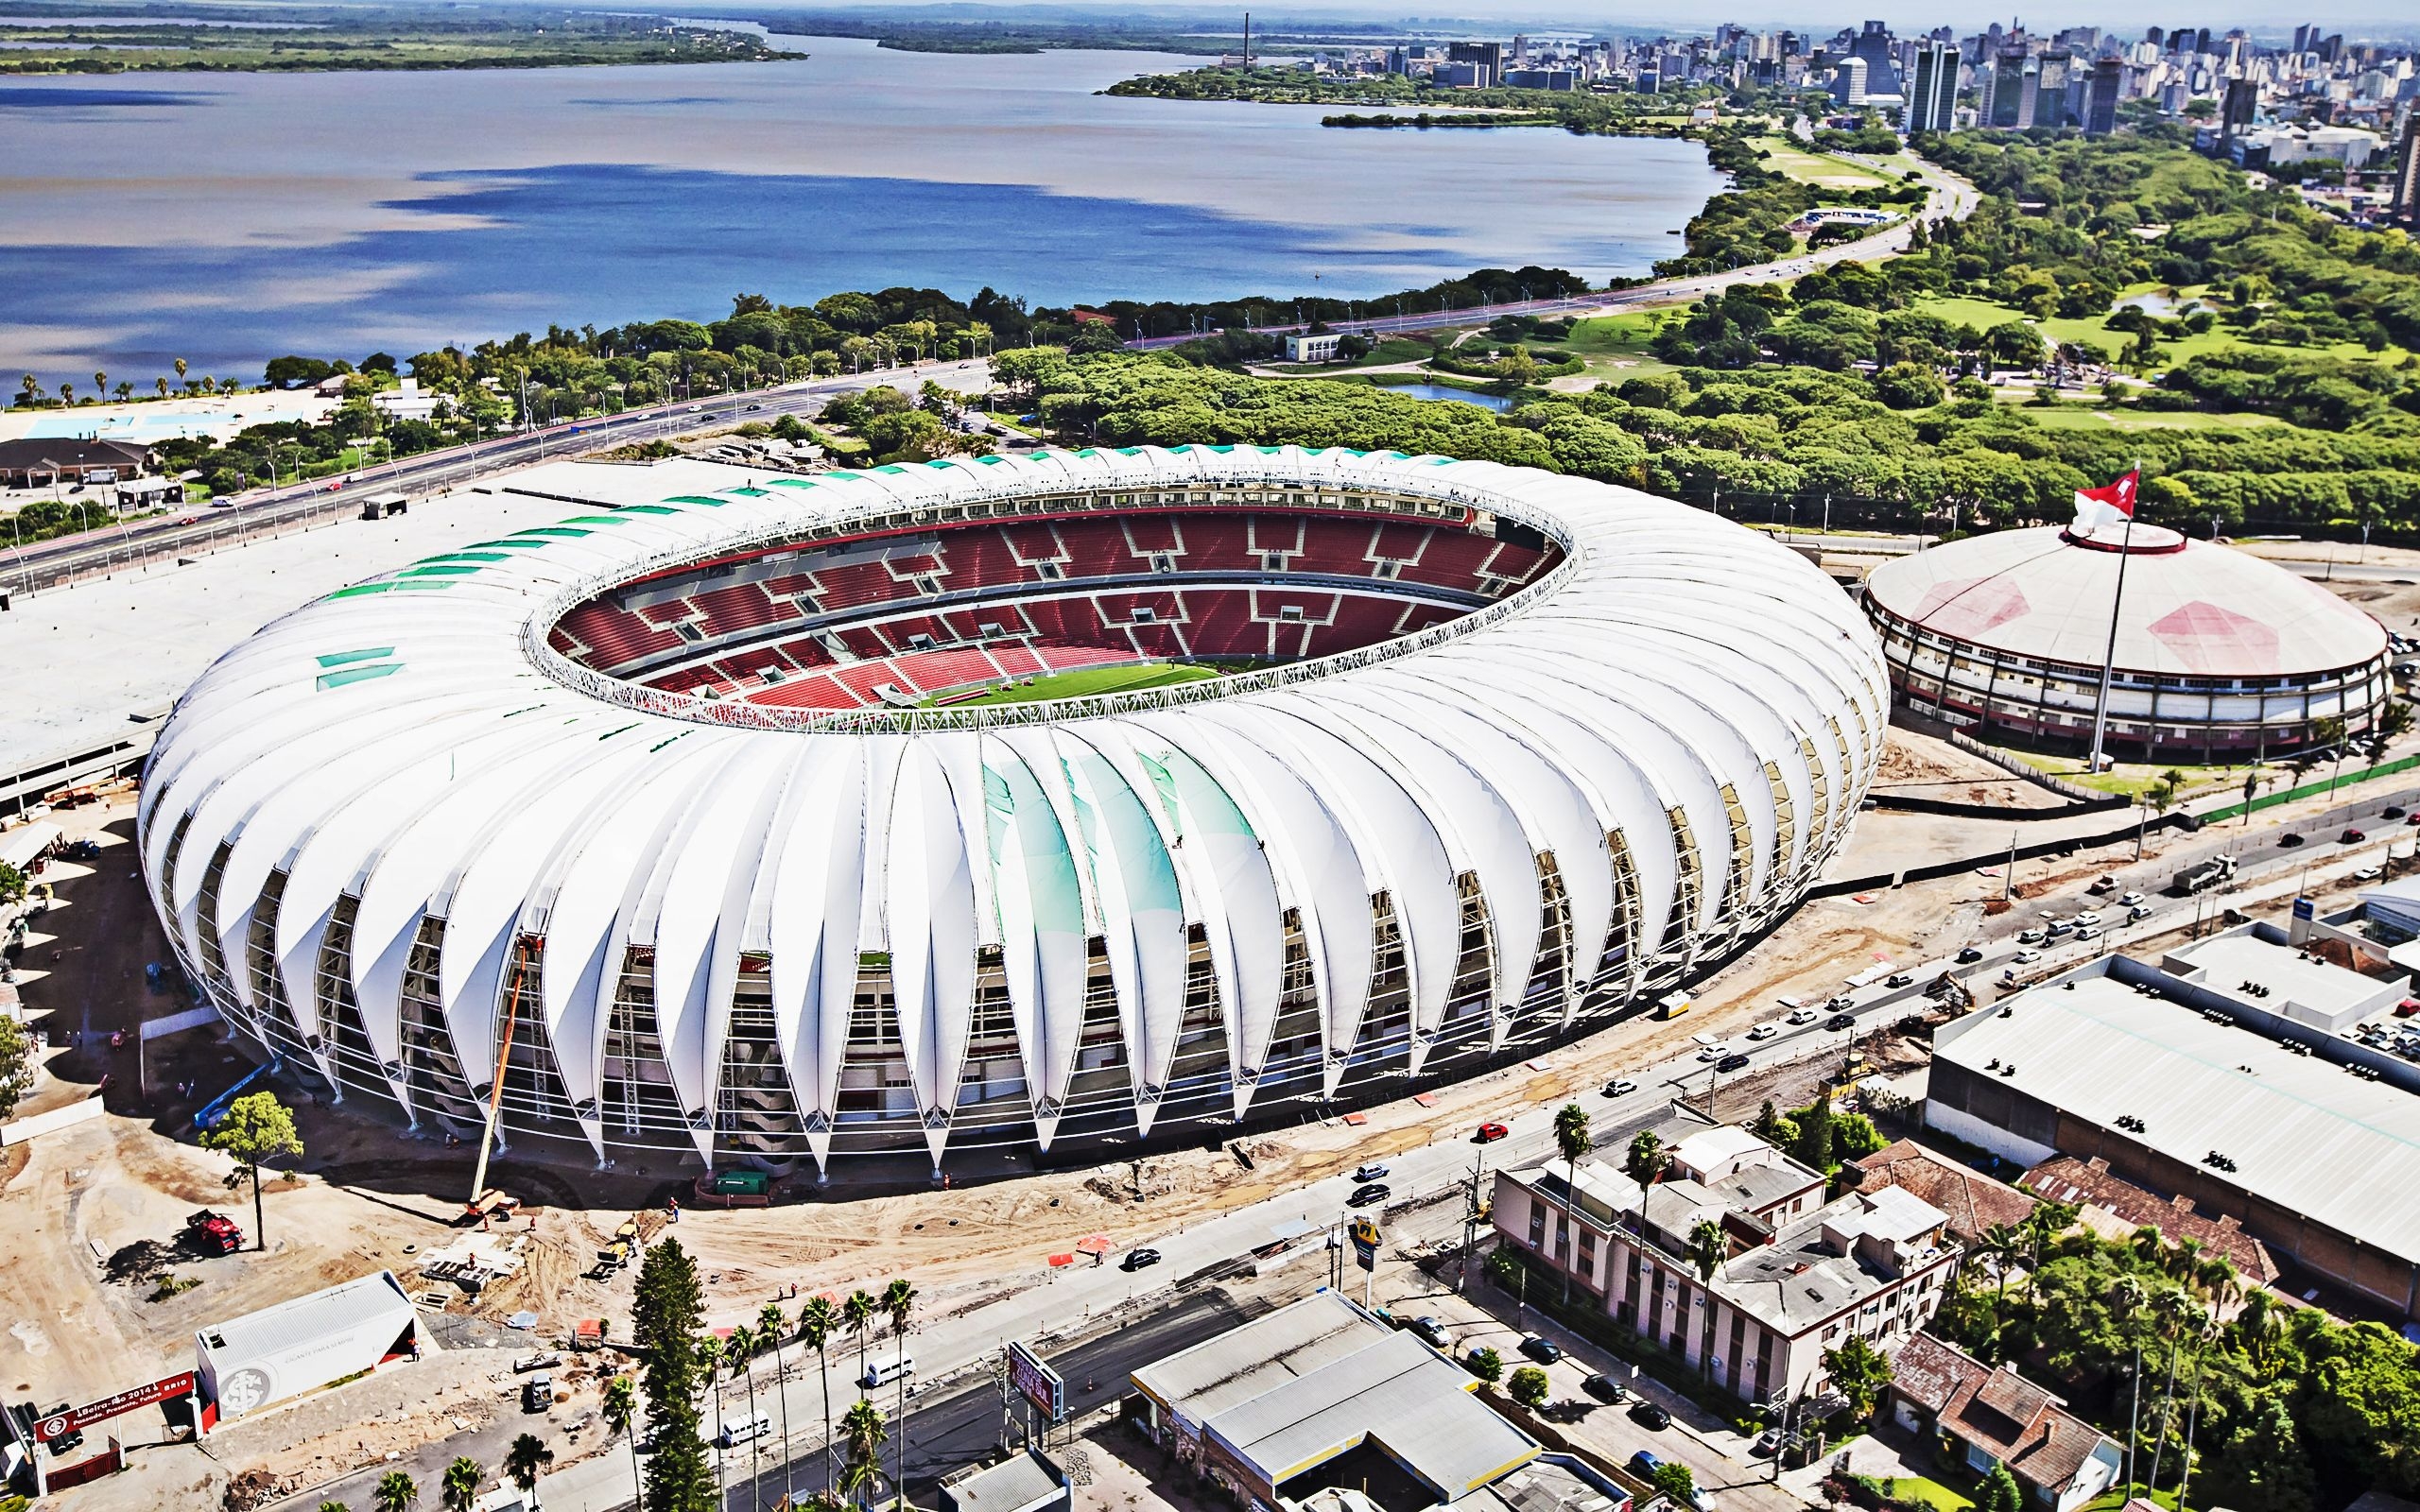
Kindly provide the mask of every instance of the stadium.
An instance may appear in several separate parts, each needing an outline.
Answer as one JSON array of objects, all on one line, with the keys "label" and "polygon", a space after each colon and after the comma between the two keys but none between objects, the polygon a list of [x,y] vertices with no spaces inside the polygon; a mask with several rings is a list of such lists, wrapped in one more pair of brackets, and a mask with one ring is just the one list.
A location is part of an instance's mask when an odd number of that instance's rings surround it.
[{"label": "stadium", "polygon": [[1717,517],[1626,490],[1486,463],[1340,451],[1196,447],[1036,453],[773,479],[590,507],[328,593],[231,649],[180,698],[147,768],[138,823],[146,884],[188,973],[236,1029],[343,1100],[468,1137],[494,1112],[502,1138],[621,1162],[761,1164],[977,1150],[1082,1155],[1150,1139],[1194,1141],[1459,1077],[1637,1008],[1784,915],[1842,839],[1877,764],[1887,711],[1886,668],[1853,604],[1802,558]]},{"label": "stadium", "polygon": [[[2082,753],[2090,744],[2104,661],[2112,666],[2105,749],[2120,759],[2214,763],[2283,756],[2336,738],[2368,733],[2389,698],[2386,631],[2372,617],[2329,591],[2258,558],[2155,525],[2136,524],[2127,551],[2122,598],[2117,596],[2123,526],[2021,528],[1977,536],[1882,563],[1866,579],[1866,610],[1884,644],[1893,690],[1909,708],[1987,738]],[[2110,661],[2113,604],[2118,609],[2114,661]]]}]

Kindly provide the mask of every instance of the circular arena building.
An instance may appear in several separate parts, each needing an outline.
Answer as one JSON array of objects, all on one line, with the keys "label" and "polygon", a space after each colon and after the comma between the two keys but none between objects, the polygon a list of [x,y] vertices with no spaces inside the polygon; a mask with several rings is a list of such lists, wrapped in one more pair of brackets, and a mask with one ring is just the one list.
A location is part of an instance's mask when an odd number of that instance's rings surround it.
[{"label": "circular arena building", "polygon": [[1192,1140],[1465,1074],[1638,1005],[1788,911],[1846,833],[1878,760],[1889,698],[1881,656],[1849,599],[1795,555],[1710,515],[1629,490],[1484,463],[1337,451],[1196,447],[1035,454],[789,477],[579,512],[336,592],[273,623],[220,659],[178,703],[147,769],[139,821],[145,878],[185,968],[232,1024],[337,1094],[471,1135],[497,1099],[502,1134],[613,1160],[769,1164],[882,1154],[1104,1149],[1148,1137]]},{"label": "circular arena building", "polygon": [[2120,760],[2221,762],[2282,756],[2330,737],[2324,721],[2342,720],[2347,736],[2367,732],[2389,696],[2386,632],[2372,617],[2323,587],[2263,559],[2157,525],[2136,524],[2126,552],[2122,604],[2116,599],[2124,526],[2015,528],[1962,540],[1883,563],[1866,579],[1866,610],[1883,640],[1893,691],[1908,708],[1988,738],[2084,753],[2091,741],[2102,669],[2109,656],[2113,603],[2119,605],[2104,749]]}]

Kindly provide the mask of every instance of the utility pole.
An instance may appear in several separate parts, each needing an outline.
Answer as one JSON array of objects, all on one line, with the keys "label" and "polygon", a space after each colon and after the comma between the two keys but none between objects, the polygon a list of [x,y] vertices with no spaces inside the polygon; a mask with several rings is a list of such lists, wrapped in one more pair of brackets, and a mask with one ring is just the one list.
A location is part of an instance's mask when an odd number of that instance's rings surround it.
[{"label": "utility pole", "polygon": [[1461,1263],[1458,1271],[1456,1288],[1457,1295],[1462,1295],[1465,1290],[1470,1263],[1475,1253],[1476,1234],[1479,1212],[1479,1187],[1484,1159],[1483,1153],[1475,1153],[1469,1185],[1465,1194],[1464,1233]]}]

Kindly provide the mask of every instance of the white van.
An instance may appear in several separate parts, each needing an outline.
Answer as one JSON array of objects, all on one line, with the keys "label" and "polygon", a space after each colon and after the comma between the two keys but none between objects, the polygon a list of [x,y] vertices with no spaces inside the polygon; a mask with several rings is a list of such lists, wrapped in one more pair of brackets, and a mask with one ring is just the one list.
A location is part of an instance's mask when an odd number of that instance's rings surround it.
[{"label": "white van", "polygon": [[770,1435],[773,1429],[770,1416],[761,1414],[751,1419],[728,1422],[716,1439],[717,1444],[726,1450],[745,1445]]},{"label": "white van", "polygon": [[895,1382],[914,1371],[914,1361],[911,1357],[871,1365],[859,1379],[858,1383],[862,1388],[871,1390]]}]

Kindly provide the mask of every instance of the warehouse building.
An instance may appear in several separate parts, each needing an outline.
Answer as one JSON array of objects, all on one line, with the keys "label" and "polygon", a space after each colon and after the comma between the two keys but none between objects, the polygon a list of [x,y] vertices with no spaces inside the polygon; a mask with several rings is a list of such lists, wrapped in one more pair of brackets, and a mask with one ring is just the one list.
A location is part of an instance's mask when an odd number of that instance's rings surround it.
[{"label": "warehouse building", "polygon": [[2067,1155],[2209,1219],[2232,1218],[2281,1262],[2408,1316],[2420,1317],[2420,1067],[2380,1040],[2370,1022],[2400,1005],[2407,979],[2382,980],[2327,963],[2274,927],[2259,923],[2179,949],[2158,966],[2110,955],[1940,1030],[1925,1111],[1927,1125],[2031,1169]]},{"label": "warehouse building", "polygon": [[1398,1512],[1466,1503],[1474,1512],[1524,1512],[1545,1486],[1547,1503],[1596,1512],[1629,1512],[1630,1495],[1607,1468],[1552,1453],[1478,1397],[1478,1381],[1416,1335],[1392,1329],[1337,1291],[1323,1290],[1132,1373],[1129,1419],[1185,1467],[1248,1505],[1320,1508],[1323,1512]]},{"label": "warehouse building", "polygon": [[203,1400],[202,1431],[397,1362],[419,1358],[423,1346],[417,1313],[394,1274],[384,1270],[203,1329],[196,1334],[197,1372]]}]

